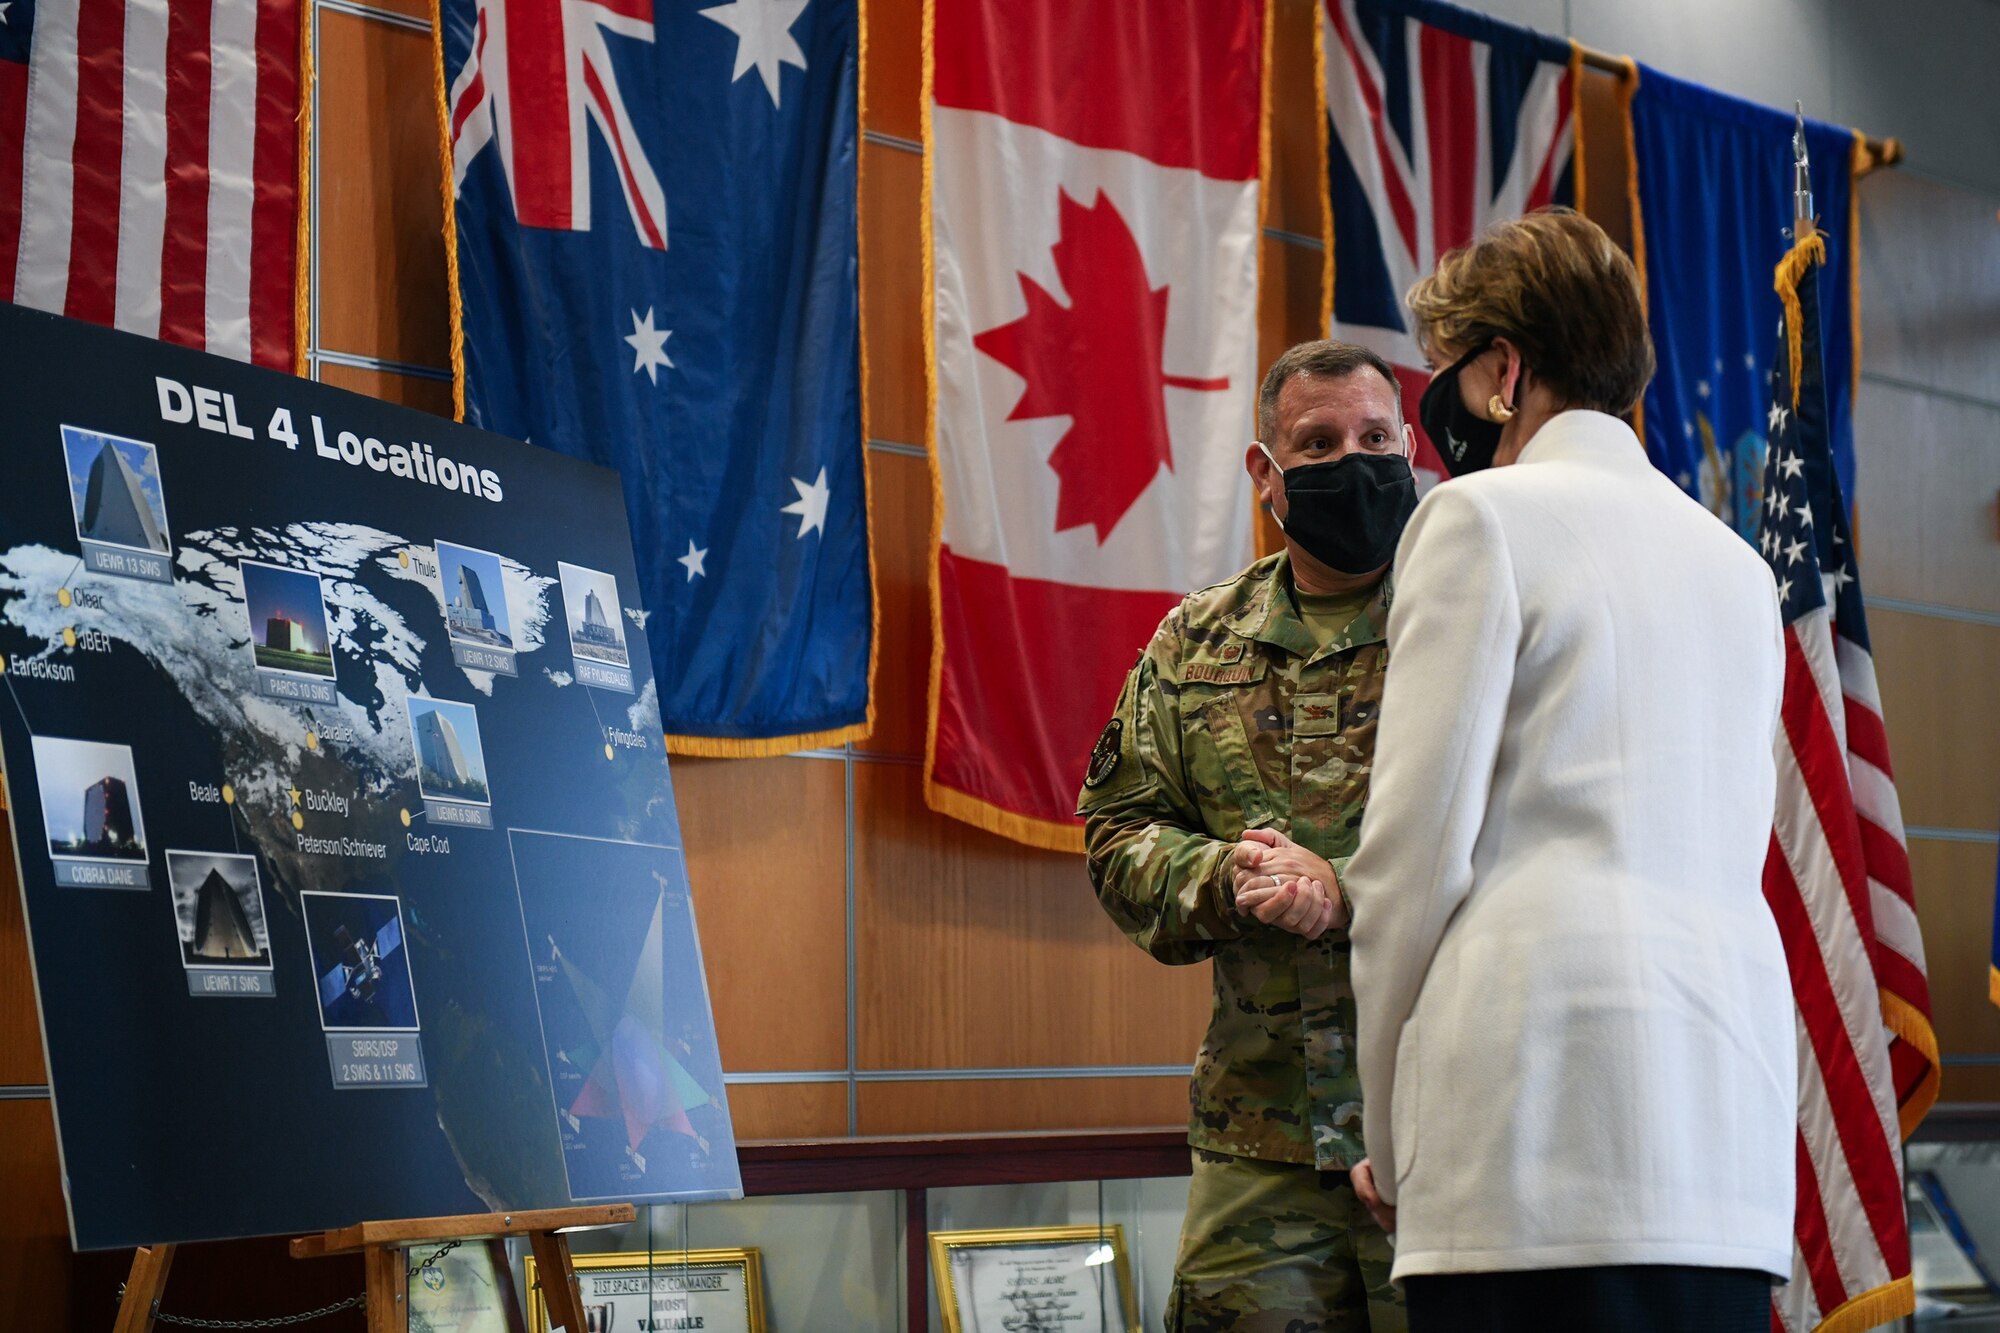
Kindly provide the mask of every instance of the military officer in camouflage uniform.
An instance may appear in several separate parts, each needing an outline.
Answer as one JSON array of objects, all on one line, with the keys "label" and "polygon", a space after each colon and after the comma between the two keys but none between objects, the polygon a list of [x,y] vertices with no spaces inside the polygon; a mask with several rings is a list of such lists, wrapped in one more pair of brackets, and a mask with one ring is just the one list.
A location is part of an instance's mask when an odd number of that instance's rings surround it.
[{"label": "military officer in camouflage uniform", "polygon": [[1213,960],[1214,1010],[1191,1080],[1193,1177],[1167,1322],[1168,1333],[1398,1333],[1406,1327],[1399,1295],[1390,1285],[1390,1241],[1357,1201],[1346,1172],[1364,1158],[1359,1083],[1352,1059],[1355,1017],[1339,870],[1357,846],[1385,672],[1390,556],[1416,501],[1408,432],[1392,371],[1377,355],[1351,344],[1318,341],[1291,348],[1269,370],[1259,394],[1259,437],[1245,460],[1260,494],[1285,529],[1286,550],[1188,598],[1165,619],[1130,675],[1092,757],[1080,802],[1092,879],[1103,908],[1138,945],[1166,964]]}]

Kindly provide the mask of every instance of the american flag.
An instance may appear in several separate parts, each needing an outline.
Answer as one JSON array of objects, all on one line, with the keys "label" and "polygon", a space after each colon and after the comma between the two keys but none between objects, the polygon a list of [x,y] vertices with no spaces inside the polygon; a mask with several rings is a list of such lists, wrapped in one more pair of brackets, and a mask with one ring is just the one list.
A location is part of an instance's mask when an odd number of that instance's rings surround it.
[{"label": "american flag", "polygon": [[0,298],[280,369],[294,368],[299,142],[299,0],[0,0]]},{"label": "american flag", "polygon": [[[1408,422],[1417,425],[1416,403],[1430,377],[1407,323],[1402,296],[1447,251],[1470,241],[1485,226],[1549,204],[1573,201],[1574,116],[1569,44],[1431,0],[1323,0],[1320,38],[1325,53],[1328,136],[1328,209],[1333,236],[1330,335],[1376,350],[1398,370]],[[1442,462],[1418,425],[1417,468],[1423,486],[1445,475]]]},{"label": "american flag", "polygon": [[[1873,1327],[1913,1309],[1910,1245],[1902,1191],[1900,1145],[1937,1095],[1938,1059],[1904,832],[1890,764],[1853,543],[1830,451],[1820,345],[1817,264],[1796,252],[1779,273],[1802,266],[1780,330],[1769,411],[1760,547],[1777,581],[1785,629],[1786,670],[1781,733],[1777,738],[1778,799],[1763,885],[1785,944],[1796,1001],[1799,1050],[1798,1192],[1793,1280],[1775,1296],[1776,1325],[1792,1332]],[[1799,353],[1795,384],[1788,324],[1796,320]]]}]

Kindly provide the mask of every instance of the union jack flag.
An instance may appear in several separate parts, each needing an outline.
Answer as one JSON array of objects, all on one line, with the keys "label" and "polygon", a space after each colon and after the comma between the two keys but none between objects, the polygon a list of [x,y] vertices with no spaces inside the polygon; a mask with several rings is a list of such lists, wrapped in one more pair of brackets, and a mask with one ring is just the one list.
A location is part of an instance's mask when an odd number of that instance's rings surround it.
[{"label": "union jack flag", "polygon": [[[1333,296],[1329,336],[1369,346],[1398,369],[1407,420],[1416,425],[1416,402],[1430,377],[1407,323],[1401,298],[1444,252],[1471,240],[1484,225],[1573,198],[1574,103],[1569,44],[1431,0],[1324,0],[1321,17],[1327,79],[1329,215],[1333,234]],[[1418,426],[1416,464],[1422,485],[1445,476],[1443,464]]]},{"label": "union jack flag", "polygon": [[661,184],[632,123],[605,40],[606,30],[651,44],[655,37],[652,0],[478,0],[472,55],[459,70],[450,95],[454,190],[462,188],[467,170],[489,144],[497,142],[520,225],[583,232],[591,228],[591,192],[587,127],[594,123],[615,156],[619,184],[642,243],[655,250],[667,247],[666,204]]},{"label": "union jack flag", "polygon": [[1782,322],[1770,401],[1759,546],[1774,571],[1785,627],[1786,679],[1776,753],[1780,780],[1763,886],[1784,942],[1797,1005],[1799,1083],[1798,1187],[1793,1278],[1775,1297],[1775,1326],[1792,1333],[1870,1328],[1912,1310],[1910,1241],[1904,1208],[1900,1148],[1936,1096],[1939,1071],[1923,948],[1852,539],[1833,458],[1821,347],[1817,263],[1804,263],[1785,317],[1799,323],[1792,335]]}]

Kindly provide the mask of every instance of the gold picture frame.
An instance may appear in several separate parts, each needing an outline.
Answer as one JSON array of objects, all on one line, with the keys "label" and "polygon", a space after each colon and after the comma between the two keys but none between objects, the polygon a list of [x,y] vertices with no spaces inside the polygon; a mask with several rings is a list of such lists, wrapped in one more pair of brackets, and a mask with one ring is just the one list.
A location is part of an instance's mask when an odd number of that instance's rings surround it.
[{"label": "gold picture frame", "polygon": [[[764,1298],[761,1251],[755,1247],[679,1251],[594,1253],[573,1256],[587,1327],[572,1333],[634,1333],[640,1326],[635,1318],[618,1308],[618,1301],[637,1298],[650,1319],[671,1316],[673,1311],[648,1308],[662,1298],[683,1300],[681,1311],[692,1312],[687,1301],[698,1291],[709,1293],[716,1303],[728,1302],[722,1311],[703,1311],[704,1315],[733,1312],[738,1303],[728,1299],[728,1287],[707,1284],[697,1287],[686,1280],[695,1274],[713,1275],[735,1270],[740,1284],[742,1328],[747,1333],[769,1333]],[[533,1255],[525,1259],[530,1333],[550,1333],[548,1310],[542,1292]],[[729,1325],[718,1324],[712,1316],[699,1326],[713,1333],[728,1333]],[[629,1273],[629,1289],[609,1292],[602,1289]]]},{"label": "gold picture frame", "polygon": [[[1001,1326],[997,1318],[980,1318],[979,1306],[1014,1302],[1007,1312],[1012,1327],[1021,1327],[1019,1302],[1030,1300],[1025,1292],[1036,1292],[1051,1315],[1071,1307],[1062,1304],[1066,1296],[1084,1294],[1068,1285],[1077,1267],[1101,1267],[1115,1279],[1118,1294],[1101,1322],[1107,1333],[1141,1333],[1139,1311],[1122,1224],[1103,1225],[1054,1226],[933,1232],[930,1237],[932,1266],[945,1333],[990,1333]],[[1014,1277],[1000,1282],[1000,1290],[961,1290],[960,1270],[1002,1256],[1012,1256]],[[1079,1261],[1061,1254],[1088,1246],[1111,1249],[1109,1256],[1100,1259],[1090,1250]],[[1077,1333],[1078,1324],[1057,1319],[1045,1327]],[[1104,1300],[1101,1290],[1092,1302],[1102,1311]],[[1008,1266],[1005,1262],[983,1265],[1004,1272]],[[1044,1327],[1038,1321],[1025,1326]]]}]

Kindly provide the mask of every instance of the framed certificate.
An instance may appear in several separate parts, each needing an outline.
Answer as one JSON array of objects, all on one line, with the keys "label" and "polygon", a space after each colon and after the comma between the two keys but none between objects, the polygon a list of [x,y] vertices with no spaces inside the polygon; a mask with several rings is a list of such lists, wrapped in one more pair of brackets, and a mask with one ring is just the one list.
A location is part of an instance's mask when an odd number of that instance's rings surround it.
[{"label": "framed certificate", "polygon": [[[585,1328],[573,1333],[679,1333],[685,1329],[707,1333],[767,1333],[760,1250],[751,1248],[576,1255],[573,1262],[579,1281]],[[549,1319],[533,1256],[527,1257],[526,1268],[530,1333],[550,1333]]]},{"label": "framed certificate", "polygon": [[1132,1284],[1122,1226],[1117,1224],[939,1232],[931,1234],[932,1259],[945,1333],[1140,1333],[1137,1296]]},{"label": "framed certificate", "polygon": [[[422,1266],[408,1283],[410,1333],[520,1333],[524,1326],[503,1240],[466,1242]],[[413,1261],[425,1258],[425,1251],[420,1247],[409,1256]]]}]

